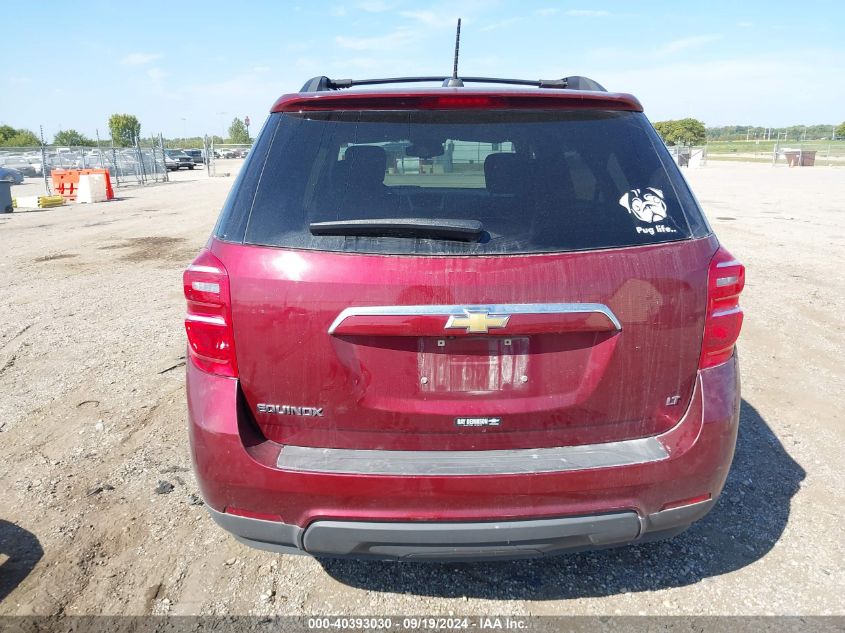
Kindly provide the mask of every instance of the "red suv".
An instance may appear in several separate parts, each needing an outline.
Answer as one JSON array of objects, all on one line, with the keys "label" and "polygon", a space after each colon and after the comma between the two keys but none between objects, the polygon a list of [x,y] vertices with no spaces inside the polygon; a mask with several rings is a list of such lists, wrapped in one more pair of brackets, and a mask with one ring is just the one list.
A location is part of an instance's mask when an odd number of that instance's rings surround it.
[{"label": "red suv", "polygon": [[[189,352],[187,379],[191,448],[201,490],[213,519],[249,546],[291,553],[357,558],[452,560],[528,557],[663,538],[679,533],[712,508],[727,476],[735,445],[740,397],[735,344],[743,319],[737,300],[744,284],[744,267],[720,246],[690,189],[633,95],[610,93],[586,77],[536,82],[482,78],[447,79],[448,87],[369,91],[354,86],[414,80],[333,81],[323,76],[277,101],[236,181],[208,244],[184,274]],[[517,88],[465,88],[469,82],[517,84]]]}]

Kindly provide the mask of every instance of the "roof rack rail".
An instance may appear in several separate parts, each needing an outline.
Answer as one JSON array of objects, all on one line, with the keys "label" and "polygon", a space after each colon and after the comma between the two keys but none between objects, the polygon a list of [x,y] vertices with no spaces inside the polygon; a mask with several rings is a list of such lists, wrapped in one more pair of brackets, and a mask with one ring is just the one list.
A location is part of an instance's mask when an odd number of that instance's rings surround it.
[{"label": "roof rack rail", "polygon": [[[450,76],[429,76],[381,78],[357,80],[353,79],[341,79],[333,80],[325,76],[319,76],[310,79],[303,86],[300,92],[319,92],[349,88],[355,86],[404,83],[443,82],[444,87],[448,87],[455,78]],[[467,83],[483,83],[517,85],[532,86],[542,88],[548,88],[597,91],[606,92],[605,88],[593,80],[582,76],[571,76],[562,79],[540,80],[530,80],[484,77],[460,77],[461,81]]]}]

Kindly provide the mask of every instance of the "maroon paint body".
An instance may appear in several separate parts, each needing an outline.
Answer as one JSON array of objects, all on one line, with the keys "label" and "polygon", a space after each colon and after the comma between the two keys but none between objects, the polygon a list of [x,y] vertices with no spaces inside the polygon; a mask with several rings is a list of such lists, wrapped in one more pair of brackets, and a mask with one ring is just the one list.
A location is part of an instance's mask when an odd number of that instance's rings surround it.
[{"label": "maroon paint body", "polygon": [[718,497],[728,472],[734,450],[738,421],[739,389],[737,363],[733,360],[698,373],[698,386],[682,421],[660,439],[670,456],[665,460],[621,467],[528,475],[399,477],[288,472],[274,467],[281,445],[261,438],[250,425],[243,403],[238,407],[237,379],[209,375],[188,364],[188,393],[191,444],[196,471],[204,499],[214,509],[246,508],[253,512],[275,516],[283,522],[304,527],[318,519],[420,520],[493,520],[589,514],[631,508],[643,516],[660,510],[667,504],[709,493]]},{"label": "maroon paint body", "polygon": [[[718,244],[709,238],[644,247],[579,253],[499,257],[406,257],[298,251],[214,242],[211,250],[225,265],[230,275],[236,350],[244,397],[266,438],[286,444],[343,448],[409,450],[472,450],[545,447],[614,441],[662,433],[678,421],[691,394],[701,347],[709,260]],[[532,334],[539,324],[513,317],[506,327],[478,336],[456,335],[439,348],[436,337],[422,336],[431,325],[425,321],[407,324],[402,335],[384,335],[377,326],[360,324],[353,332],[328,334],[329,326],[344,309],[353,306],[512,304],[553,302],[606,304],[621,322],[623,332],[586,330]],[[308,418],[257,413],[256,404],[280,402],[324,408],[324,417]],[[507,423],[490,429],[455,429],[455,416],[504,416]],[[446,339],[445,317],[438,318],[440,337]],[[677,405],[666,406],[667,397],[681,396]]]},{"label": "maroon paint body", "polygon": [[[188,365],[188,395],[193,453],[203,494],[213,509],[244,508],[302,526],[320,517],[418,520],[556,516],[630,507],[645,515],[677,500],[720,491],[731,460],[736,433],[739,390],[735,360],[697,372],[705,312],[707,264],[717,245],[713,238],[653,246],[572,254],[477,258],[409,258],[296,251],[210,242],[210,247],[229,270],[242,395],[237,379],[213,376]],[[606,303],[620,320],[624,332],[580,331],[532,336],[539,367],[525,370],[536,379],[523,390],[501,390],[470,400],[421,390],[420,361],[437,352],[419,348],[416,323],[407,325],[409,336],[328,335],[328,327],[346,306],[369,305],[470,304],[503,300],[528,303],[551,297],[567,301]],[[284,472],[274,466],[282,444],[401,450],[496,449],[597,443],[659,434],[671,459],[625,467],[543,474],[464,477],[401,477]],[[255,405],[281,393],[297,393],[302,405],[321,404],[327,412],[324,418],[275,417],[255,412]],[[508,426],[488,429],[454,429],[457,415],[507,415]],[[500,340],[521,335],[518,322],[508,327],[480,340]],[[387,402],[367,399],[367,389],[379,384],[377,394],[391,396]],[[666,407],[664,393],[682,395],[678,405]],[[321,364],[307,362],[306,355],[320,354]],[[669,364],[679,367],[674,373],[654,369]],[[668,374],[694,379],[670,382]]]}]

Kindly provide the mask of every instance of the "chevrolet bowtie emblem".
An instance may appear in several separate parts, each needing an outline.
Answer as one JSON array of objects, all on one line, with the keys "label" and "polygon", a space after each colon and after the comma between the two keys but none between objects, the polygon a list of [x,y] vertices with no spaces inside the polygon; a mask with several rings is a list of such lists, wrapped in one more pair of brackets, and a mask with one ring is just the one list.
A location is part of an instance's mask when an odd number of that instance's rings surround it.
[{"label": "chevrolet bowtie emblem", "polygon": [[491,329],[505,328],[510,318],[510,315],[492,315],[486,312],[465,311],[465,315],[451,315],[445,325],[445,329],[458,329],[463,328],[468,333],[486,333]]}]

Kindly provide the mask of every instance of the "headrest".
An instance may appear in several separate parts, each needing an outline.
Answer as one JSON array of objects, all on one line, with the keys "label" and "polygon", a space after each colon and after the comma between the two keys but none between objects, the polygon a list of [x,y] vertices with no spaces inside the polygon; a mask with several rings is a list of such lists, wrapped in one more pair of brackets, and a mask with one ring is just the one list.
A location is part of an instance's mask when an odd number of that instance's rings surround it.
[{"label": "headrest", "polygon": [[365,187],[383,183],[387,161],[386,151],[382,148],[377,146],[360,145],[347,148],[342,162],[347,163],[347,176],[351,184]]},{"label": "headrest", "polygon": [[526,159],[514,153],[495,153],[487,156],[484,163],[484,168],[486,187],[490,193],[499,194],[515,194],[525,191],[529,183],[529,165]]}]

